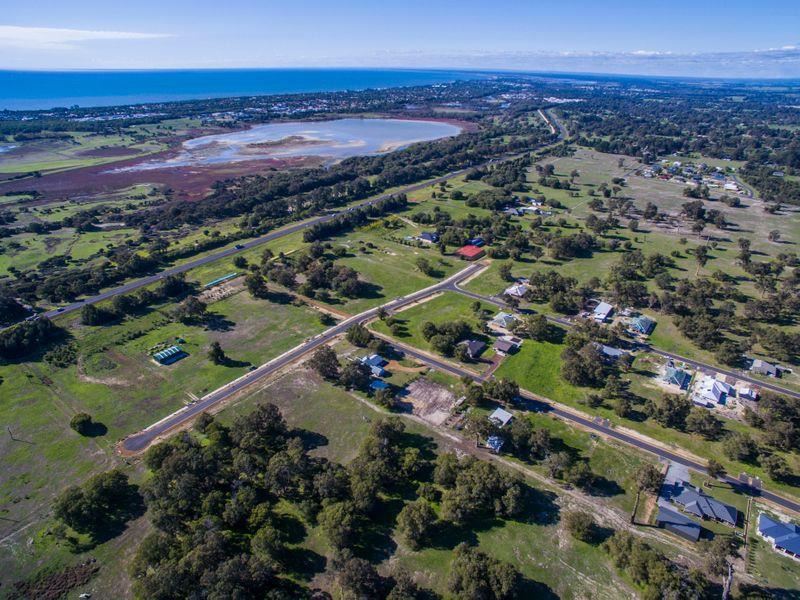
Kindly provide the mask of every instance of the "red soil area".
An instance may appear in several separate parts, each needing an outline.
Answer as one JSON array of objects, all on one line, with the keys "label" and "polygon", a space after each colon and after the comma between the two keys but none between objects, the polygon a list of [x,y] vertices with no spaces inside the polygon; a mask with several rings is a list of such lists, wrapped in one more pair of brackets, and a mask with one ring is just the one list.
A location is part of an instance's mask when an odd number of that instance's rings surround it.
[{"label": "red soil area", "polygon": [[[39,178],[28,178],[11,181],[0,182],[0,194],[12,191],[37,190],[42,195],[36,203],[43,204],[80,195],[90,195],[112,192],[139,184],[150,184],[172,188],[176,198],[194,200],[201,198],[208,193],[213,183],[219,180],[248,174],[318,164],[319,158],[296,157],[283,159],[262,159],[215,165],[179,167],[141,171],[119,171],[119,169],[139,164],[143,159],[137,158],[50,174]],[[175,152],[171,150],[148,156],[147,160],[167,158]]]}]

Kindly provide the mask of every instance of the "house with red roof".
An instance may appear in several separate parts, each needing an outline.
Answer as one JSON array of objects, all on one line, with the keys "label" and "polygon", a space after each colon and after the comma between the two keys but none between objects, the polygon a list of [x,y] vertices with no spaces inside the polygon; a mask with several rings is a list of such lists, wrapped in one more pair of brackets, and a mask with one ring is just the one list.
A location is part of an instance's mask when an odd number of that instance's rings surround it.
[{"label": "house with red roof", "polygon": [[465,245],[457,250],[455,254],[459,256],[462,260],[473,261],[479,259],[485,255],[485,251],[483,248],[473,245]]}]

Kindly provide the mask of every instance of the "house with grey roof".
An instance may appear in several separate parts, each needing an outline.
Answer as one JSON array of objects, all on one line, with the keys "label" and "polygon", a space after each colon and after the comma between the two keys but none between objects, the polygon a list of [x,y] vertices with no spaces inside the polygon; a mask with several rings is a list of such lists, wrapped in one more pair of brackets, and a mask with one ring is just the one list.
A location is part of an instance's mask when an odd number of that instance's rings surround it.
[{"label": "house with grey roof", "polygon": [[735,527],[738,519],[738,512],[736,508],[721,502],[703,492],[698,488],[684,481],[678,481],[675,485],[675,490],[671,497],[672,502],[680,506],[684,511],[704,519],[712,520]]},{"label": "house with grey roof", "polygon": [[600,323],[606,322],[614,312],[613,306],[608,303],[602,301],[593,309],[593,319]]},{"label": "house with grey roof", "polygon": [[751,365],[750,370],[757,374],[774,377],[780,377],[780,369],[775,365],[759,359],[754,359]]},{"label": "house with grey roof", "polygon": [[466,340],[460,343],[466,347],[467,356],[471,359],[477,359],[480,355],[485,349],[486,345],[483,341],[477,340]]},{"label": "house with grey roof", "polygon": [[517,319],[512,313],[500,312],[489,321],[489,326],[495,329],[505,330],[509,330]]},{"label": "house with grey roof", "polygon": [[489,415],[488,419],[496,425],[501,428],[507,425],[513,418],[513,414],[500,407],[498,407]]},{"label": "house with grey roof", "polygon": [[757,530],[758,535],[770,543],[775,550],[785,554],[795,559],[800,559],[800,527],[793,523],[785,523],[771,518],[763,513],[759,514]]},{"label": "house with grey roof", "polygon": [[670,384],[678,386],[681,389],[685,389],[691,379],[691,375],[684,371],[673,366],[667,366],[664,377],[664,381]]}]

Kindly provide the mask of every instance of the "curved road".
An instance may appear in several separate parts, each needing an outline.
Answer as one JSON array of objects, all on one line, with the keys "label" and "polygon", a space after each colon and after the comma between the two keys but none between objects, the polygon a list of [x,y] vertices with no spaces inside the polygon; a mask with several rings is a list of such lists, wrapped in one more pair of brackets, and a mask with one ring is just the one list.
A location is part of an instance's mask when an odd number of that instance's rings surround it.
[{"label": "curved road", "polygon": [[125,438],[120,445],[122,452],[129,454],[139,453],[160,437],[179,427],[255,382],[274,373],[341,334],[354,324],[363,322],[376,316],[381,309],[396,310],[419,301],[449,287],[453,282],[468,277],[484,267],[480,264],[473,263],[455,274],[429,287],[350,317],[300,345],[203,397],[198,401],[172,414],[142,431]]}]

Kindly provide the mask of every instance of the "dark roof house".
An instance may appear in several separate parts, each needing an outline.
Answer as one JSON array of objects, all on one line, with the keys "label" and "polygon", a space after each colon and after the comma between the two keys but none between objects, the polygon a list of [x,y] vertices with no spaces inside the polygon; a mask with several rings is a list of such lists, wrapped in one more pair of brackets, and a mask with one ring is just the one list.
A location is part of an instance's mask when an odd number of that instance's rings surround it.
[{"label": "dark roof house", "polygon": [[487,345],[482,341],[478,340],[467,340],[461,343],[466,346],[467,354],[471,359],[476,359],[483,352]]},{"label": "dark roof house", "polygon": [[698,541],[701,532],[701,528],[700,524],[682,514],[667,507],[659,505],[656,520],[656,525],[667,530],[688,540],[694,542]]},{"label": "dark roof house", "polygon": [[372,354],[362,358],[361,361],[364,364],[370,367],[382,367],[388,363],[384,358],[377,354]]},{"label": "dark roof house", "polygon": [[434,232],[424,232],[419,235],[419,239],[431,243],[435,243],[439,241],[439,237],[438,233]]},{"label": "dark roof house", "polygon": [[678,481],[675,485],[676,489],[670,500],[683,507],[684,511],[688,512],[704,519],[714,520],[732,526],[737,526],[738,512],[735,507],[725,504],[704,493],[698,488],[686,482]]},{"label": "dark roof house", "polygon": [[503,354],[508,354],[512,352],[518,348],[518,345],[509,340],[499,339],[494,344],[494,348],[496,352]]}]

